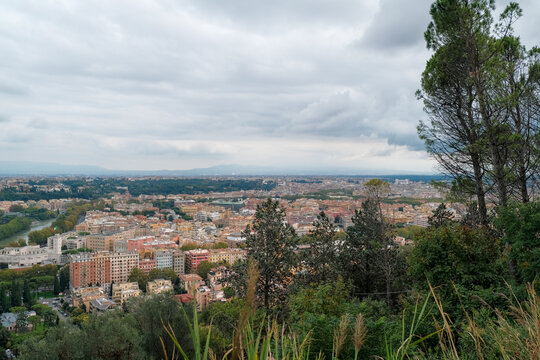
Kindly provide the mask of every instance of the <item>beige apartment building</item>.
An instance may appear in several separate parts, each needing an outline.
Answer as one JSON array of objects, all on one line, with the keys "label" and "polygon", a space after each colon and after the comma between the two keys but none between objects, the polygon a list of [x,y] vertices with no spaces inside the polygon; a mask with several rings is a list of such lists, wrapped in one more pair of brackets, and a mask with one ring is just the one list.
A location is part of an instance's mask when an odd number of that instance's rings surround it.
[{"label": "beige apartment building", "polygon": [[212,263],[216,263],[225,262],[231,265],[235,263],[236,261],[241,260],[246,258],[247,254],[245,250],[233,248],[227,249],[209,250],[208,261]]},{"label": "beige apartment building", "polygon": [[138,267],[139,255],[137,252],[133,252],[129,253],[110,253],[110,260],[111,282],[118,283],[127,282],[132,269]]},{"label": "beige apartment building", "polygon": [[187,290],[188,294],[193,294],[199,287],[204,285],[205,284],[202,278],[202,277],[197,274],[182,274],[184,275],[179,275],[181,285]]},{"label": "beige apartment building", "polygon": [[171,280],[157,279],[156,280],[148,282],[146,290],[147,294],[158,294],[170,291],[173,291],[173,288]]},{"label": "beige apartment building", "polygon": [[173,254],[173,269],[176,273],[178,275],[185,274],[185,253],[181,251],[175,251]]},{"label": "beige apartment building", "polygon": [[106,295],[103,287],[86,287],[77,289],[72,292],[72,298],[73,306],[78,307],[84,304],[86,309],[86,313],[90,311],[90,302],[93,300],[106,297]]},{"label": "beige apartment building", "polygon": [[141,290],[140,290],[137,282],[126,282],[124,283],[113,283],[112,288],[112,300],[117,304],[122,304],[128,299],[132,297],[136,297],[141,295]]}]

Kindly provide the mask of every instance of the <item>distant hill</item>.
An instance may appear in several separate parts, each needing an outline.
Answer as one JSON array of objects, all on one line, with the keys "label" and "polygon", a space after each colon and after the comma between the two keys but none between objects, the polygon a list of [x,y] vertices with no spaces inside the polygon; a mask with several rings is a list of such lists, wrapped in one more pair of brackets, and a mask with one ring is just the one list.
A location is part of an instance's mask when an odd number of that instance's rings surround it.
[{"label": "distant hill", "polygon": [[287,168],[241,165],[220,165],[204,168],[199,168],[184,170],[115,170],[98,166],[78,165],[68,165],[49,162],[5,161],[0,161],[0,176],[116,176],[213,176],[248,176],[252,175],[277,176],[289,175],[294,176],[357,176],[368,177],[375,176],[389,178],[411,178],[415,176],[432,178],[439,175],[418,173],[411,171],[404,175],[403,171],[382,170],[373,169],[325,168],[315,169]]}]

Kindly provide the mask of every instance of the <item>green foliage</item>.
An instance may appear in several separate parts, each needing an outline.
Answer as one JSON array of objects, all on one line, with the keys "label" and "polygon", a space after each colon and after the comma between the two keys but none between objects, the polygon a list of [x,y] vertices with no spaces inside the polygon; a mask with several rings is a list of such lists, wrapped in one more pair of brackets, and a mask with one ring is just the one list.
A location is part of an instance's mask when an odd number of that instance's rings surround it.
[{"label": "green foliage", "polygon": [[504,232],[503,240],[509,243],[511,247],[510,256],[517,264],[519,277],[522,282],[530,282],[535,281],[540,273],[540,201],[523,204],[511,204],[505,208],[500,208],[495,222],[498,228]]},{"label": "green foliage", "polygon": [[115,311],[99,316],[91,316],[79,327],[63,323],[59,326],[51,329],[47,332],[44,339],[30,338],[19,347],[19,359],[76,359],[145,359],[146,357],[140,346],[140,335],[136,329],[136,323],[132,316]]},{"label": "green foliage", "polygon": [[17,216],[12,219],[6,224],[0,225],[0,240],[11,236],[19,232],[29,229],[32,221],[29,218],[21,216]]},{"label": "green foliage", "polygon": [[54,229],[50,227],[48,227],[40,230],[36,230],[29,233],[28,236],[28,241],[39,245],[44,244],[46,244],[48,237],[52,237],[55,233]]},{"label": "green foliage", "polygon": [[215,242],[217,243],[213,243],[211,246],[212,249],[225,249],[229,248],[229,245],[225,242]]},{"label": "green foliage", "polygon": [[347,235],[342,248],[342,259],[345,279],[352,282],[356,292],[367,294],[374,292],[381,292],[386,290],[385,285],[383,268],[384,264],[384,252],[387,241],[387,237],[385,225],[380,219],[378,203],[374,200],[368,199],[362,203],[361,209],[357,210],[352,218],[353,224],[346,231]]},{"label": "green foliage", "polygon": [[339,246],[336,240],[336,228],[332,221],[328,218],[324,212],[321,212],[314,223],[314,228],[308,235],[309,238],[310,248],[301,254],[302,260],[304,267],[303,271],[298,276],[300,281],[307,284],[314,283],[323,283],[329,281],[333,281],[337,279],[339,272],[340,265],[338,259]]},{"label": "green foliage", "polygon": [[58,272],[59,283],[60,287],[59,288],[61,292],[68,288],[69,286],[69,265],[65,265],[65,266],[61,268]]},{"label": "green foliage", "polygon": [[60,289],[60,281],[58,277],[56,275],[54,279],[53,291],[55,295],[57,295],[59,294],[61,290]]},{"label": "green foliage", "polygon": [[[171,328],[177,336],[177,340],[188,354],[192,353],[193,349],[191,345],[191,337],[188,330],[188,325],[180,304],[172,297],[166,294],[162,294],[149,297],[138,297],[130,299],[127,303],[127,309],[129,314],[133,316],[136,321],[136,327],[141,335],[139,343],[149,358],[159,359],[163,358],[163,346],[160,339],[164,339],[165,349],[172,349],[174,345],[172,340],[168,336],[164,326]],[[192,309],[188,306],[188,313]]]},{"label": "green foliage", "polygon": [[408,226],[400,228],[396,230],[396,234],[405,238],[405,239],[414,240],[423,230],[423,228],[419,226],[413,225],[412,226]]},{"label": "green foliage", "polygon": [[92,200],[117,192],[119,187],[127,187],[130,194],[137,197],[142,194],[155,195],[186,194],[201,194],[211,192],[227,192],[245,190],[272,190],[277,184],[272,181],[237,179],[199,179],[193,178],[171,179],[143,179],[139,180],[116,178],[94,178],[92,182],[88,182],[84,179],[64,179],[61,183],[71,188],[71,193],[63,190],[47,192],[41,191],[35,186],[47,183],[56,183],[56,180],[48,180],[30,181],[32,186],[29,190],[23,191],[13,187],[0,189],[0,201],[33,200],[45,200],[71,198],[76,194],[76,198]]},{"label": "green foliage", "polygon": [[21,238],[17,240],[13,240],[9,242],[6,246],[9,247],[22,247],[27,246],[27,244],[25,240]]},{"label": "green foliage", "polygon": [[445,203],[441,203],[437,208],[437,209],[433,211],[433,215],[429,217],[428,218],[428,222],[429,226],[436,227],[440,227],[449,225],[452,221],[453,220],[453,216],[452,212],[447,210]]},{"label": "green foliage", "polygon": [[[169,280],[174,284],[178,276],[174,270],[169,268],[163,269],[158,269],[156,268],[149,271],[148,277],[149,281],[155,280],[158,279],[162,279]],[[135,270],[136,268],[132,269]]]},{"label": "green foliage", "polygon": [[12,279],[10,295],[11,306],[14,307],[20,307],[22,304],[22,292],[21,283],[17,281],[13,280]]},{"label": "green foliage", "polygon": [[35,220],[45,220],[55,218],[57,214],[56,213],[55,211],[48,210],[44,208],[30,207],[28,207],[22,211],[26,216],[31,218]]},{"label": "green foliage", "polygon": [[206,261],[202,261],[197,267],[197,274],[203,278],[205,281],[207,278],[208,274],[212,268],[219,266],[219,263],[214,263]]},{"label": "green foliage", "polygon": [[6,312],[9,308],[11,305],[10,301],[7,295],[7,291],[5,286],[1,286],[0,289],[0,302],[1,312]]},{"label": "green foliage", "polygon": [[12,212],[20,212],[24,211],[25,207],[23,205],[19,204],[14,204],[10,206],[9,211]]},{"label": "green foliage", "polygon": [[245,305],[245,301],[243,299],[235,298],[228,302],[216,302],[202,311],[201,318],[201,322],[207,324],[212,323],[212,331],[218,334],[231,344],[234,332],[238,324],[238,320],[240,316],[240,313]]},{"label": "green foliage", "polygon": [[130,282],[137,282],[139,286],[140,289],[145,292],[146,291],[146,287],[149,280],[149,276],[143,271],[138,268],[133,268],[128,278],[129,283]]},{"label": "green foliage", "polygon": [[23,302],[27,307],[31,307],[35,303],[35,299],[33,295],[31,294],[30,285],[28,281],[29,280],[24,280],[23,285]]},{"label": "green foliage", "polygon": [[[428,282],[437,289],[445,304],[446,311],[453,314],[462,313],[460,301],[473,308],[481,304],[474,298],[481,298],[485,301],[494,305],[500,304],[503,299],[496,296],[494,292],[500,292],[504,282],[504,265],[501,242],[491,234],[489,230],[484,228],[473,228],[457,224],[438,228],[428,228],[415,239],[414,247],[409,257],[409,270],[418,287],[427,290]],[[454,285],[461,295],[461,301],[457,296]]]},{"label": "green foliage", "polygon": [[274,307],[283,306],[287,296],[287,283],[292,276],[292,271],[296,265],[297,258],[294,252],[297,243],[297,239],[294,229],[286,222],[285,209],[280,206],[279,202],[269,199],[257,207],[252,227],[247,227],[243,234],[246,239],[246,245],[249,258],[256,262],[260,272],[256,293],[267,311]]}]

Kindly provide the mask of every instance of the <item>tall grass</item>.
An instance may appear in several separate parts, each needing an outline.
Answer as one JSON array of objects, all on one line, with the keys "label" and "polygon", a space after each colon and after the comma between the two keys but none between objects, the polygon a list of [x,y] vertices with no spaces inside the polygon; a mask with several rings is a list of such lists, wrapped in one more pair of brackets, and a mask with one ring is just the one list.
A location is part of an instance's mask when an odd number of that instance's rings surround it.
[{"label": "tall grass", "polygon": [[[412,314],[402,313],[401,334],[400,342],[395,347],[386,339],[386,353],[376,358],[387,360],[420,359],[433,359],[452,360],[471,359],[540,360],[540,301],[532,284],[527,287],[528,298],[521,302],[515,297],[508,300],[512,303],[508,314],[495,310],[496,317],[483,326],[475,322],[474,317],[463,308],[466,320],[465,327],[458,335],[453,324],[434,288],[429,285],[430,292],[424,301],[417,300]],[[245,306],[241,312],[229,351],[224,354],[221,360],[294,360],[323,359],[323,353],[312,353],[311,348],[312,332],[300,336],[285,325],[280,325],[274,320],[263,319],[257,328],[253,323],[253,315],[255,311],[255,287],[259,272],[254,265],[249,265],[248,292]],[[354,359],[357,360],[360,352],[369,334],[362,314],[358,314],[351,329],[351,316],[344,313],[334,331],[331,360],[338,360],[345,344],[350,343],[354,346]],[[211,323],[204,344],[201,342],[196,308],[194,306],[193,323],[191,323],[184,309],[194,349],[193,360],[218,360],[210,348]],[[172,328],[165,326],[167,333],[173,341],[175,346],[169,356],[162,340],[166,360],[179,358],[190,359],[180,345]],[[437,346],[427,356],[419,346],[432,337],[438,339]],[[459,336],[472,338],[474,350],[461,348],[456,340]],[[435,331],[425,335],[418,333],[421,325],[429,319],[434,323]]]}]

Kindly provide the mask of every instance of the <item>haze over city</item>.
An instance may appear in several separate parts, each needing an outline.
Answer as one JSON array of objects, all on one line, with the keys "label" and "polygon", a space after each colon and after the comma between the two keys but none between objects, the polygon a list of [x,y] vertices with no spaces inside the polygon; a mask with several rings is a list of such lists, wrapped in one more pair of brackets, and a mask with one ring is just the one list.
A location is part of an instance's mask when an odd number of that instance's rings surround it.
[{"label": "haze over city", "polygon": [[[0,81],[0,160],[50,162],[71,165],[89,165],[121,170],[192,169],[228,164],[261,165],[284,169],[325,170],[331,168],[433,173],[437,171],[416,134],[417,122],[424,117],[421,103],[413,96],[429,54],[422,35],[429,21],[429,0],[415,1],[415,6],[402,7],[397,0],[376,1],[283,1],[277,2],[217,1],[145,1],[123,2],[99,2],[11,1],[0,4],[0,45],[2,49]],[[524,43],[528,45],[538,36],[534,19],[540,18],[540,3],[530,0],[520,2],[527,16],[515,26]]]}]

